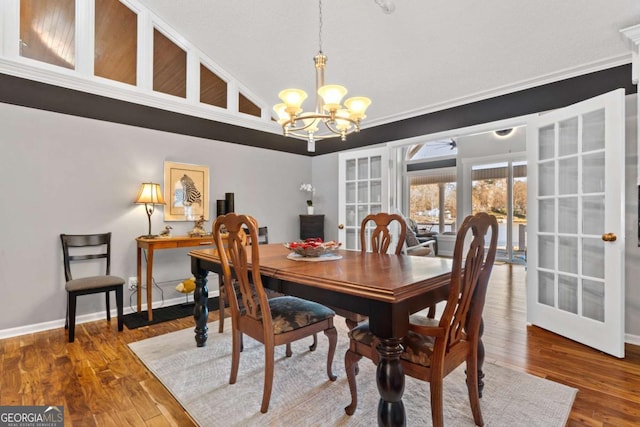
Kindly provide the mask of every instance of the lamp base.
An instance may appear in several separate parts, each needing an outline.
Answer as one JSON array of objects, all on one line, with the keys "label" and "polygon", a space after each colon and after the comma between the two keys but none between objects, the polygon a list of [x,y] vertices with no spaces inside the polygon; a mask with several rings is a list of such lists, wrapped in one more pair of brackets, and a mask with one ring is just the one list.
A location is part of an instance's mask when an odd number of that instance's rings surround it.
[{"label": "lamp base", "polygon": [[157,236],[159,235],[154,235],[148,234],[150,235],[142,235],[138,237],[140,238],[151,239],[159,237]]}]

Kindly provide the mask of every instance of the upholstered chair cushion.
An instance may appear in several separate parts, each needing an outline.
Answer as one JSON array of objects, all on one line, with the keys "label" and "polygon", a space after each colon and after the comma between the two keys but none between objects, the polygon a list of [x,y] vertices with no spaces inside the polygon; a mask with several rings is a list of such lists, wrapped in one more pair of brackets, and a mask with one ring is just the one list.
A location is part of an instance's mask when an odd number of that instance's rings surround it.
[{"label": "upholstered chair cushion", "polygon": [[68,281],[65,285],[65,289],[70,292],[75,291],[90,289],[100,288],[108,286],[117,285],[121,285],[125,283],[124,279],[120,277],[108,275],[104,275],[102,276],[97,276],[85,277]]},{"label": "upholstered chair cushion", "polygon": [[[431,363],[431,358],[433,353],[434,337],[425,336],[409,331],[407,336],[402,341],[403,352],[400,357],[409,362],[429,367]],[[363,322],[349,332],[349,337],[354,340],[362,344],[369,346],[374,346],[376,338],[370,331],[368,322]],[[416,315],[411,317],[411,323],[427,326],[438,326],[438,320],[428,318],[423,315]]]},{"label": "upholstered chair cushion", "polygon": [[327,307],[314,302],[290,296],[283,296],[269,299],[269,304],[272,316],[274,332],[276,335],[294,330],[335,316],[335,312]]}]

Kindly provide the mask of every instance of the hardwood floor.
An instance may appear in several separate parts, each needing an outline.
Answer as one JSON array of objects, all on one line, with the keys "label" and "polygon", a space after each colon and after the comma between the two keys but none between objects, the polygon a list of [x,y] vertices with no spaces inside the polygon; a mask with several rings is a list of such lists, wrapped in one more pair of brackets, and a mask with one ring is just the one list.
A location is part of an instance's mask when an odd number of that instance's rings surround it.
[{"label": "hardwood floor", "polygon": [[[64,328],[0,340],[0,405],[64,405],[67,426],[194,426],[193,422],[181,406],[129,350],[128,343],[194,326],[192,317],[174,321],[118,333],[115,320],[109,323],[105,320],[77,325],[75,343],[68,343]],[[494,266],[485,309],[485,334],[486,360],[565,384],[579,389],[568,424],[572,426],[636,426],[640,424],[640,346],[626,345],[626,359],[620,360],[535,327],[527,327],[525,323],[525,272],[523,267],[502,264]],[[217,313],[210,313],[210,321],[217,320]],[[209,334],[218,333],[211,327]]]}]

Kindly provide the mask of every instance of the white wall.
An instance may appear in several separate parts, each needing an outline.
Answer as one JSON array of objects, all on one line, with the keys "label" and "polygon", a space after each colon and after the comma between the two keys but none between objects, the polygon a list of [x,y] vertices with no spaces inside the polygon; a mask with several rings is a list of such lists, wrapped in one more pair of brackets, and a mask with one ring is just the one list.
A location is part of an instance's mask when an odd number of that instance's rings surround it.
[{"label": "white wall", "polygon": [[[226,192],[234,192],[236,212],[253,214],[261,225],[269,226],[269,237],[272,242],[295,240],[299,234],[298,214],[306,212],[305,195],[299,191],[300,182],[312,182],[312,159],[308,157],[65,115],[0,103],[0,193],[5,194],[0,211],[0,336],[10,334],[7,330],[18,328],[15,335],[25,328],[61,327],[65,316],[66,298],[59,233],[77,233],[112,232],[112,273],[126,278],[136,274],[136,255],[134,237],[147,233],[147,219],[143,206],[132,203],[142,181],[163,182],[164,160],[203,165],[210,167],[210,214],[215,217],[215,200],[224,198]],[[154,277],[163,287],[165,300],[183,296],[174,290],[175,283],[191,275],[187,249],[155,252]],[[152,216],[152,228],[157,234],[167,224],[173,226],[174,235],[185,235],[193,226],[193,222],[164,222],[161,206]],[[78,314],[104,312],[102,296],[85,296],[79,301]],[[161,293],[154,288],[155,307],[160,304]],[[125,311],[129,305],[129,291],[125,289]],[[217,289],[217,281],[210,281],[210,293]],[[205,226],[211,228],[211,219]]]}]

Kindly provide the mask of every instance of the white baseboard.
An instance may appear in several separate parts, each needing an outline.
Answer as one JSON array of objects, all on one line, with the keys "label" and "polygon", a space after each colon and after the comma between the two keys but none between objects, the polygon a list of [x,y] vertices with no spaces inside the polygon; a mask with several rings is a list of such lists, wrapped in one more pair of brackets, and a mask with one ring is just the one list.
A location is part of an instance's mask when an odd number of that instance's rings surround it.
[{"label": "white baseboard", "polygon": [[[60,328],[64,328],[65,318],[55,320],[12,328],[0,330],[0,339],[8,338]],[[89,322],[106,319],[104,309],[103,311],[76,316],[76,325]],[[154,309],[167,306],[176,305],[184,303],[184,297],[179,297],[168,300],[165,300],[163,304],[159,305],[161,301],[154,301]],[[123,311],[125,315],[135,312],[135,308],[125,306]],[[111,312],[112,319],[117,319],[117,309],[113,308]],[[218,296],[218,290],[209,292],[209,298]],[[142,312],[148,308],[145,302],[141,308]]]},{"label": "white baseboard", "polygon": [[637,335],[625,334],[625,343],[630,344],[636,345],[640,345],[640,336]]}]

